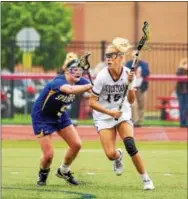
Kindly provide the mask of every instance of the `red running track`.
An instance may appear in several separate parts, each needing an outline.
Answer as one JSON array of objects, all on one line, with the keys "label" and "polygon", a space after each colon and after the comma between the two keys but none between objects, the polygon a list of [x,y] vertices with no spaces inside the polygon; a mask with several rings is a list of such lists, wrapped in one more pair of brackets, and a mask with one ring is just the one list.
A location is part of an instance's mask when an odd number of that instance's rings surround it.
[{"label": "red running track", "polygon": [[[143,127],[139,128],[135,128],[134,131],[135,139],[141,141],[187,141],[187,132],[188,132],[187,128],[169,127]],[[36,138],[33,133],[32,126],[28,125],[3,125],[1,128],[2,135],[2,140],[35,140]],[[94,127],[92,126],[78,126],[77,129],[80,136],[82,140],[98,140],[99,138],[97,133]],[[60,140],[61,138],[56,134],[54,134],[53,137],[54,140]],[[120,139],[119,136],[118,139]]]}]

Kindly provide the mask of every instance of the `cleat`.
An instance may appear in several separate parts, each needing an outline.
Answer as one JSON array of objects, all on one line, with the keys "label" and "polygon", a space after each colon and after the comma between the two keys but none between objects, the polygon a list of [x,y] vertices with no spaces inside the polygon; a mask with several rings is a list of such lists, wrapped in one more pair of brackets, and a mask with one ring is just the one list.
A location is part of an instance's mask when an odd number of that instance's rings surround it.
[{"label": "cleat", "polygon": [[122,175],[123,171],[123,164],[122,160],[123,156],[123,150],[121,149],[117,149],[117,150],[120,154],[120,158],[115,160],[114,161],[113,165],[113,169],[116,175],[118,176]]},{"label": "cleat", "polygon": [[38,182],[37,180],[37,185],[42,186],[46,186],[46,182],[43,182],[39,180]]},{"label": "cleat", "polygon": [[72,171],[68,171],[67,173],[64,173],[62,174],[59,167],[56,172],[56,175],[57,177],[65,179],[69,184],[74,185],[79,185],[79,184],[75,178],[74,178],[72,174],[74,174],[70,172]]},{"label": "cleat", "polygon": [[144,190],[153,190],[154,188],[153,182],[150,180],[145,180],[143,181],[144,183]]},{"label": "cleat", "polygon": [[40,169],[38,176],[38,178],[37,185],[41,186],[45,186],[46,185],[46,181],[49,173],[50,171],[50,169],[46,169],[44,170]]}]

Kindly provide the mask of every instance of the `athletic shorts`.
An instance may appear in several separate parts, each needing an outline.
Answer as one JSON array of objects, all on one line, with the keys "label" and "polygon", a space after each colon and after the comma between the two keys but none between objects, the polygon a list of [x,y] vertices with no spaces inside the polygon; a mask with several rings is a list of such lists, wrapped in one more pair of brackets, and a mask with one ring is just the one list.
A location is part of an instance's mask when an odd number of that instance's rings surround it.
[{"label": "athletic shorts", "polygon": [[32,116],[32,124],[35,136],[38,137],[42,137],[46,135],[52,134],[53,132],[58,131],[65,128],[66,127],[72,124],[72,123],[67,113],[65,111],[59,119],[55,119],[47,118],[43,116],[39,116],[35,117]]},{"label": "athletic shorts", "polygon": [[94,120],[94,124],[97,130],[97,132],[98,132],[103,129],[106,129],[115,127],[119,124],[124,121],[129,124],[133,127],[133,123],[132,119],[129,119],[128,121],[127,116],[126,118],[123,114],[118,120],[116,120],[113,118],[106,119],[100,120]]}]

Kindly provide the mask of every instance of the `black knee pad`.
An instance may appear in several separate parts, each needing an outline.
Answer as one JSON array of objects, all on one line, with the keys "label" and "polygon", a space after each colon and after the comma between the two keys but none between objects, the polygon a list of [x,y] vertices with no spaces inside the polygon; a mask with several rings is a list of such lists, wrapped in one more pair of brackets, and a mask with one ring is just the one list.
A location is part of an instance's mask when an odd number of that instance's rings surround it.
[{"label": "black knee pad", "polygon": [[135,145],[134,138],[132,137],[127,137],[123,139],[124,144],[127,151],[130,156],[133,156],[138,153],[138,151]]}]

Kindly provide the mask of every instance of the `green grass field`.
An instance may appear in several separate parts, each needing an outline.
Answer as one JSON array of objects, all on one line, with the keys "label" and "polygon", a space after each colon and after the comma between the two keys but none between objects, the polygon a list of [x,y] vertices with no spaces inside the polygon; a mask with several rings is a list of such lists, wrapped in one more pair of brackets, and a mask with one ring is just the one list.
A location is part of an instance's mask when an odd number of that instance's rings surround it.
[{"label": "green grass field", "polygon": [[[40,149],[37,142],[33,141],[2,141],[2,199],[87,199],[91,198],[108,199],[187,199],[187,143],[179,142],[138,142],[138,147],[147,166],[147,169],[155,185],[155,191],[146,191],[142,190],[143,186],[140,177],[133,166],[129,157],[125,152],[124,155],[124,172],[122,176],[115,176],[112,170],[112,162],[107,159],[101,149],[99,141],[88,141],[83,143],[83,148],[72,166],[72,170],[75,174],[75,177],[80,181],[80,185],[75,187],[67,184],[61,179],[57,178],[54,174],[56,169],[61,163],[62,158],[65,152],[66,144],[59,141],[54,141],[55,155],[48,181],[47,187],[36,187],[37,174],[39,165]],[[124,147],[121,143],[117,141],[117,147]]]}]

